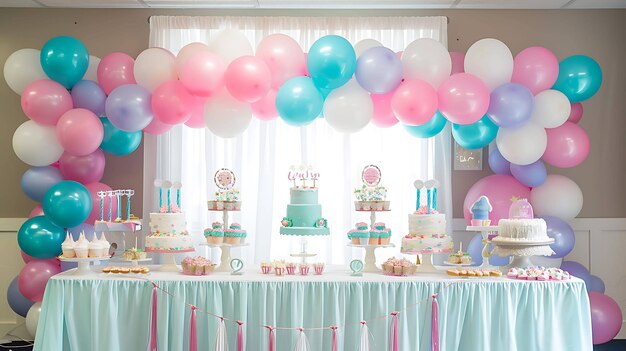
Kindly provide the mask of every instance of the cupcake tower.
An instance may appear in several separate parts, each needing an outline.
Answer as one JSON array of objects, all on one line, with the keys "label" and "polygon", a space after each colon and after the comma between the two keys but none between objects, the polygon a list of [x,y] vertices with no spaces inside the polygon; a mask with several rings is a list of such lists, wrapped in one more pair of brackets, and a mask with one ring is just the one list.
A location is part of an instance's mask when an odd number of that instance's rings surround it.
[{"label": "cupcake tower", "polygon": [[111,246],[102,233],[99,239],[94,232],[94,238],[90,241],[86,239],[84,232],[81,232],[77,241],[73,240],[72,236],[68,233],[65,240],[61,246],[62,250],[62,254],[59,258],[61,261],[78,263],[78,268],[73,274],[89,274],[93,273],[90,268],[90,263],[95,261],[106,260],[110,258],[109,250]]}]

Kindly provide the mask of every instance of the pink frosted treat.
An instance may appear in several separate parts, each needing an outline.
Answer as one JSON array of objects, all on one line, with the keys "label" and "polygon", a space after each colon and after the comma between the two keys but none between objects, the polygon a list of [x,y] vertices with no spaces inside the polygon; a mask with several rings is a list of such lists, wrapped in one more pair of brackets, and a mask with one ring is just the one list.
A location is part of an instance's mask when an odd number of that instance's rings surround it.
[{"label": "pink frosted treat", "polygon": [[316,275],[321,275],[323,273],[324,269],[324,263],[316,263],[312,266],[314,266],[314,270]]},{"label": "pink frosted treat", "polygon": [[303,263],[299,265],[300,273],[302,275],[308,275],[309,273],[310,268],[308,264],[304,263]]}]

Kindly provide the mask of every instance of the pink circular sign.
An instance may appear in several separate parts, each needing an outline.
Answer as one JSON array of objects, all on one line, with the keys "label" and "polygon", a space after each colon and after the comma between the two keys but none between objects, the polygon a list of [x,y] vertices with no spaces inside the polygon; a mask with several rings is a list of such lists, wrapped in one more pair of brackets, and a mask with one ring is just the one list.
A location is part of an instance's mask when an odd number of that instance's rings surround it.
[{"label": "pink circular sign", "polygon": [[378,185],[380,181],[381,175],[380,169],[377,166],[373,165],[367,165],[363,170],[362,175],[362,179],[365,184],[369,186],[374,186]]}]

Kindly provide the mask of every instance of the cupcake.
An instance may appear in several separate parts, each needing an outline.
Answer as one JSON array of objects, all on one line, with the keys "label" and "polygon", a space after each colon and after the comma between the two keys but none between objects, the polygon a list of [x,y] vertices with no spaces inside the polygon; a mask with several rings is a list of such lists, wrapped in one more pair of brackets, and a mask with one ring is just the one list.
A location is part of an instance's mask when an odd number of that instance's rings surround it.
[{"label": "cupcake", "polygon": [[379,245],[380,241],[380,232],[373,230],[370,232],[369,242],[368,240],[369,245]]},{"label": "cupcake", "polygon": [[260,267],[261,265],[261,270],[263,274],[269,274],[271,271],[272,267],[271,263],[267,262],[261,262]]},{"label": "cupcake", "polygon": [[214,265],[211,261],[201,256],[198,256],[194,258],[190,257],[186,257],[182,260],[181,264],[184,274],[191,275],[196,275],[196,276],[208,274],[213,271]]},{"label": "cupcake", "polygon": [[61,244],[62,249],[62,253],[64,258],[74,258],[76,255],[74,248],[75,248],[75,243],[69,233],[67,233],[65,241]]},{"label": "cupcake", "polygon": [[[102,232],[100,237],[98,241],[99,241],[100,247],[100,257],[109,257],[109,250],[111,245],[106,239],[104,232]],[[94,233],[94,238],[96,237],[96,233]],[[145,253],[144,251],[144,257],[143,257],[145,260]]]},{"label": "cupcake", "polygon": [[235,245],[241,243],[242,238],[245,238],[246,232],[240,228],[242,227],[237,223],[232,223],[229,228],[224,230],[224,234],[225,238],[224,240],[226,244]]},{"label": "cupcake", "polygon": [[348,238],[351,240],[352,244],[359,245],[367,245],[369,241],[370,233],[367,224],[363,222],[355,223],[355,229],[351,229],[348,233]]},{"label": "cupcake", "polygon": [[278,276],[283,276],[286,270],[286,265],[284,261],[274,261],[272,265],[274,269],[275,274]]},{"label": "cupcake", "polygon": [[297,265],[294,263],[290,262],[286,264],[286,270],[288,275],[294,275],[296,270]]},{"label": "cupcake", "polygon": [[74,250],[77,258],[88,258],[89,252],[89,243],[85,236],[83,231],[79,236],[79,240],[75,242]]},{"label": "cupcake", "polygon": [[309,266],[307,263],[301,263],[299,266],[300,274],[303,275],[308,275],[310,267]]},{"label": "cupcake", "polygon": [[313,264],[314,270],[316,275],[321,275],[323,273],[324,269],[324,263],[315,263]]},{"label": "cupcake", "polygon": [[376,232],[377,233],[379,237],[379,242],[377,242],[381,245],[387,245],[390,243],[391,231],[389,228],[386,228],[385,224],[381,222],[382,223],[376,223],[374,224],[374,228],[372,228],[372,232]]},{"label": "cupcake", "polygon": [[470,255],[467,253],[463,253],[463,254],[460,258],[460,263],[463,264],[470,264],[472,263],[472,259]]},{"label": "cupcake", "polygon": [[222,223],[218,222],[214,222],[212,225],[212,228],[208,228],[204,230],[204,235],[207,241],[207,243],[211,244],[218,245],[224,242],[224,232]]},{"label": "cupcake", "polygon": [[101,250],[101,246],[99,240],[98,242],[98,238],[94,235],[94,237],[92,241],[88,243],[88,257],[92,258],[96,258],[100,257]]}]

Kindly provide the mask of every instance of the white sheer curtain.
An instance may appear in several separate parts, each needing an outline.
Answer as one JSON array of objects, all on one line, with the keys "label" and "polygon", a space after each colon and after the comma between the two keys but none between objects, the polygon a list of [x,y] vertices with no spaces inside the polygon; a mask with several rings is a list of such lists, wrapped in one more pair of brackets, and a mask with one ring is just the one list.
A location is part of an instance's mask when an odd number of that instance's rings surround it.
[{"label": "white sheer curtain", "polygon": [[[285,214],[289,198],[287,174],[290,165],[311,164],[321,173],[319,198],[331,232],[331,237],[310,239],[309,249],[318,253],[317,259],[328,264],[340,264],[363,255],[360,250],[347,248],[347,231],[358,221],[369,222],[369,215],[354,212],[353,189],[359,186],[361,170],[365,165],[376,164],[382,169],[382,184],[388,188],[393,212],[379,214],[378,219],[392,229],[392,242],[399,246],[401,238],[408,229],[407,214],[414,210],[415,198],[414,180],[437,178],[441,183],[439,205],[440,211],[451,212],[450,159],[450,134],[447,129],[437,137],[426,140],[412,137],[399,125],[386,129],[370,126],[355,134],[337,133],[321,118],[308,126],[300,128],[290,127],[280,120],[261,122],[254,119],[247,131],[233,139],[217,138],[205,128],[201,130],[178,126],[168,133],[157,137],[146,135],[144,153],[144,218],[148,218],[148,212],[156,209],[153,182],[155,178],[181,180],[183,184],[182,207],[187,216],[188,227],[198,243],[203,241],[202,230],[220,218],[220,214],[207,212],[206,203],[216,191],[212,176],[217,169],[225,167],[235,171],[243,203],[242,212],[234,214],[234,219],[247,229],[250,246],[241,252],[249,264],[265,260],[289,258],[288,253],[297,251],[299,238],[279,236],[280,221]],[[435,39],[447,46],[447,24],[444,17],[181,17],[157,16],[150,19],[150,47],[164,47],[176,54],[184,45],[196,41],[208,43],[213,35],[223,28],[240,29],[255,47],[265,36],[275,33],[287,34],[297,40],[306,52],[317,38],[329,34],[339,34],[354,43],[369,37],[396,51],[402,50],[415,39],[426,37]],[[380,258],[393,255],[399,249],[385,249]]]}]

